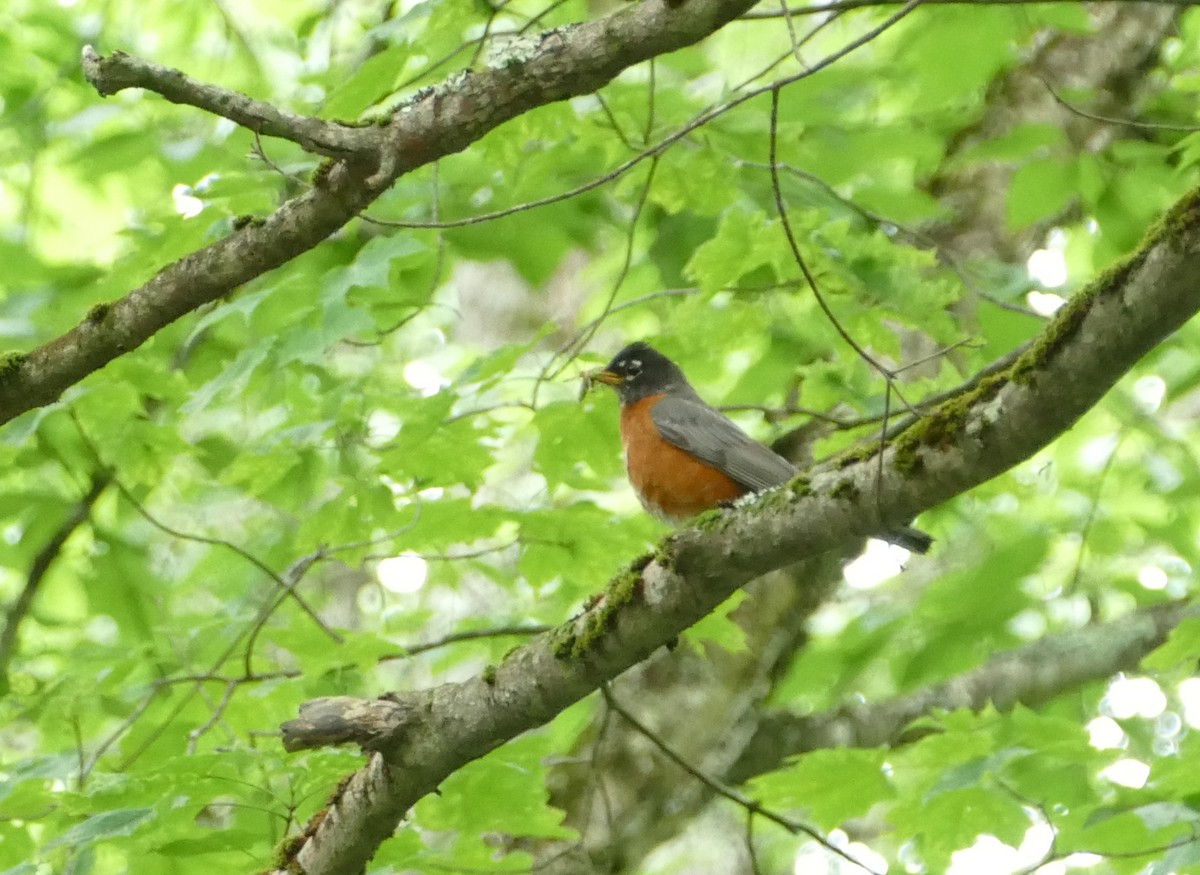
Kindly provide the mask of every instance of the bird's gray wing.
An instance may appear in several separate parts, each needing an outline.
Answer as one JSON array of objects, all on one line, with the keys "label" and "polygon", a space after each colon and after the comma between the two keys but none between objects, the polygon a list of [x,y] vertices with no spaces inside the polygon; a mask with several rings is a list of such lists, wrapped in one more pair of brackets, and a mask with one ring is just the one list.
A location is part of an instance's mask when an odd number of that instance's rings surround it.
[{"label": "bird's gray wing", "polygon": [[751,438],[720,412],[698,400],[667,395],[651,409],[652,420],[663,438],[684,451],[717,468],[751,491],[760,491],[788,481],[797,471],[786,459]]}]

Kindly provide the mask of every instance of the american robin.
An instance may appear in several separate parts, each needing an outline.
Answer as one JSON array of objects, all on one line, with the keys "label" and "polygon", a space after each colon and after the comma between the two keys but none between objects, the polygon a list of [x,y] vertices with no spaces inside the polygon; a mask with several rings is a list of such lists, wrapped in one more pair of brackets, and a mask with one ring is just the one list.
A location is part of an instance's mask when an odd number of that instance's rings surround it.
[{"label": "american robin", "polygon": [[[748,436],[726,416],[702,400],[675,363],[645,343],[637,341],[621,350],[605,368],[587,375],[588,384],[599,382],[615,387],[621,403],[620,427],[629,479],[641,503],[649,512],[674,525],[702,512],[744,495],[777,486],[797,475],[797,469],[784,458]],[[905,527],[883,533],[880,537],[917,553],[928,551],[933,538],[918,529]]]}]

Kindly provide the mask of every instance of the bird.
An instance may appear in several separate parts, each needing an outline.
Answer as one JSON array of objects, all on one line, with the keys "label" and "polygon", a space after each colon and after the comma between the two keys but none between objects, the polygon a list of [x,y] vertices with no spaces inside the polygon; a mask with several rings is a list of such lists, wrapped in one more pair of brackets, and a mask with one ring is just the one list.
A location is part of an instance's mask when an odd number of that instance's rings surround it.
[{"label": "bird", "polygon": [[[598,382],[614,388],[620,401],[620,429],[629,480],[644,509],[671,525],[680,525],[701,512],[724,505],[743,496],[776,487],[792,479],[799,471],[786,459],[749,436],[720,411],[703,401],[676,363],[641,340],[625,347],[603,368],[585,374],[585,390]],[[880,538],[920,554],[929,551],[933,538],[914,527],[901,527],[879,534]]]}]

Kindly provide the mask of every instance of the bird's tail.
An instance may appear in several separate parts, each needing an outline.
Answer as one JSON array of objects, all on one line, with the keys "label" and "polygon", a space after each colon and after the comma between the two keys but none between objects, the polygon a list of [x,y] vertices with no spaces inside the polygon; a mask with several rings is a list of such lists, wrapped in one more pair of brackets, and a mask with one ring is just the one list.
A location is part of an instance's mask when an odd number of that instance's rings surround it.
[{"label": "bird's tail", "polygon": [[934,540],[931,536],[920,530],[910,526],[905,526],[891,529],[879,535],[880,538],[915,553],[924,554],[928,552]]}]

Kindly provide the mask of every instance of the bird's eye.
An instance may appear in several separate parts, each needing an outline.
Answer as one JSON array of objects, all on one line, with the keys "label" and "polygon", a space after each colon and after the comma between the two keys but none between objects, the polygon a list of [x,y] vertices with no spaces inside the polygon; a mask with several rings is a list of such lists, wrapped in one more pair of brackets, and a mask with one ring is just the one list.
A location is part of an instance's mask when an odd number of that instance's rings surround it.
[{"label": "bird's eye", "polygon": [[627,362],[625,368],[626,373],[629,378],[634,378],[640,375],[642,371],[642,361],[634,359]]}]

